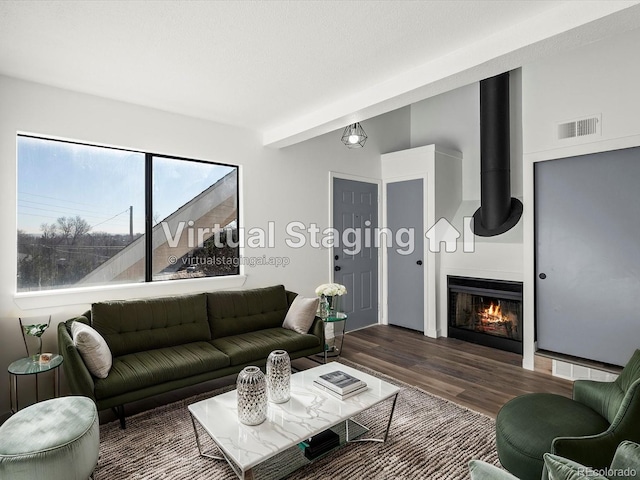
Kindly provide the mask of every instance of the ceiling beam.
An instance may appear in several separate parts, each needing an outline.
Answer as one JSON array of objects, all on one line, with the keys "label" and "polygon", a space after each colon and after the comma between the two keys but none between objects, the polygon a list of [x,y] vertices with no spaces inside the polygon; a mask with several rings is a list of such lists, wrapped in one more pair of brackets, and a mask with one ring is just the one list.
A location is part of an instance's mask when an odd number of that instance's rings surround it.
[{"label": "ceiling beam", "polygon": [[638,27],[640,23],[640,0],[626,1],[592,2],[587,9],[582,2],[566,2],[553,9],[444,56],[428,62],[346,98],[339,99],[318,110],[263,131],[263,145],[274,148],[283,148],[342,128],[351,123],[365,120],[503,72],[515,69],[549,55],[566,51]]}]

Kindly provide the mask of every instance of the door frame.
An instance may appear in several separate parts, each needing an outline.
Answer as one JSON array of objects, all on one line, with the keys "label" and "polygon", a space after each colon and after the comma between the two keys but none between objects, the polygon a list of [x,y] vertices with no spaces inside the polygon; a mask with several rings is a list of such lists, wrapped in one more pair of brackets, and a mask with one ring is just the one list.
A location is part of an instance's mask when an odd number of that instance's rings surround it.
[{"label": "door frame", "polygon": [[[377,191],[378,219],[378,224],[377,228],[381,228],[382,202],[382,180],[373,178],[343,173],[341,172],[329,171],[329,199],[328,224],[329,228],[334,228],[333,219],[333,210],[334,206],[333,201],[334,187],[333,189],[334,179],[341,179],[362,182],[376,185]],[[378,297],[377,314],[378,316],[377,323],[382,325],[382,284],[384,280],[382,275],[384,271],[382,267],[382,252],[384,249],[381,245],[378,249],[378,276],[377,285]],[[334,282],[333,257],[333,251],[329,248],[328,263],[328,277]]]},{"label": "door frame", "polygon": [[[423,183],[423,226],[424,232],[415,232],[423,236],[423,263],[425,267],[423,271],[423,293],[424,297],[423,326],[423,335],[433,338],[438,338],[436,310],[436,276],[435,255],[429,248],[429,242],[424,235],[434,223],[435,209],[433,202],[428,202],[430,186],[428,182],[428,177],[426,173],[418,173],[383,179],[383,190],[384,194],[382,203],[382,228],[388,228],[387,215],[387,202],[386,191],[388,183],[395,183],[410,180],[421,179]],[[389,325],[388,310],[388,279],[385,275],[382,280],[383,285],[382,300],[384,307],[383,324]],[[388,257],[386,244],[382,251],[384,272],[388,270]]]}]

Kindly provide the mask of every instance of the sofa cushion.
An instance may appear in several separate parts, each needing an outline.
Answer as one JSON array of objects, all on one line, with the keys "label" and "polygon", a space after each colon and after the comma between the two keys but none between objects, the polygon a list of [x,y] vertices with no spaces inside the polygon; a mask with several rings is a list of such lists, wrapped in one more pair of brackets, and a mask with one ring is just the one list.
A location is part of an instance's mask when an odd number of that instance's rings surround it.
[{"label": "sofa cushion", "polygon": [[316,347],[320,345],[320,340],[315,335],[299,333],[280,327],[216,339],[210,343],[230,357],[231,365],[239,365],[259,361],[265,361],[267,357],[273,350],[282,349],[288,352],[293,352]]},{"label": "sofa cushion", "polygon": [[207,341],[211,339],[207,315],[205,294],[127,301],[113,301],[92,304],[92,325],[105,339],[114,357],[128,354],[200,341]]},{"label": "sofa cushion", "polygon": [[282,327],[295,331],[301,334],[305,334],[309,331],[317,313],[319,302],[319,298],[305,298],[298,295],[293,301],[286,315]]},{"label": "sofa cushion", "polygon": [[107,398],[171,381],[197,375],[229,366],[229,358],[210,344],[206,342],[195,342],[182,345],[130,354],[114,358],[112,368],[107,378],[95,380],[95,395],[97,400]]},{"label": "sofa cushion", "polygon": [[71,332],[74,344],[78,350],[85,364],[93,376],[100,378],[105,378],[108,374],[112,365],[112,355],[107,344],[100,334],[90,326],[78,321],[71,322]]},{"label": "sofa cushion", "polygon": [[287,295],[283,285],[240,291],[222,291],[207,293],[207,308],[212,338],[216,339],[260,330],[282,326],[288,308]]}]

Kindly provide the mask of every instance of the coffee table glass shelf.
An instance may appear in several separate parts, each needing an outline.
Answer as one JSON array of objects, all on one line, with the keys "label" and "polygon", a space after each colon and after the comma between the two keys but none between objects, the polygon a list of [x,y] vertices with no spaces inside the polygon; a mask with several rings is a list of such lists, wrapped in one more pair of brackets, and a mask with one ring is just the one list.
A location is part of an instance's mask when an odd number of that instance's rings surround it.
[{"label": "coffee table glass shelf", "polygon": [[[291,378],[291,400],[281,404],[269,403],[267,420],[258,426],[243,425],[238,420],[236,391],[234,390],[188,406],[196,436],[197,447],[202,456],[218,460],[226,460],[240,479],[280,478],[313,461],[306,458],[298,445],[313,436],[330,428],[340,436],[340,446],[346,443],[367,441],[386,442],[400,388],[383,380],[337,362],[333,362],[293,374]],[[313,386],[313,382],[318,376],[336,370],[341,370],[365,381],[368,388],[361,393],[345,400],[341,400]],[[388,416],[381,425],[375,425],[381,431],[376,438],[363,438],[370,429],[357,421],[353,417],[385,401],[390,404]],[[212,441],[214,454],[204,450],[208,438],[201,438],[203,429]]]}]

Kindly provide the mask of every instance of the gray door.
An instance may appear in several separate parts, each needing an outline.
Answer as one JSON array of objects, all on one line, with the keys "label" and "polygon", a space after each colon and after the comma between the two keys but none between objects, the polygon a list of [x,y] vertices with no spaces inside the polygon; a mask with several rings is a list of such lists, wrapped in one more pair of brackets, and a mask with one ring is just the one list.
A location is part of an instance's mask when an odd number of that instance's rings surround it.
[{"label": "gray door", "polygon": [[538,348],[545,350],[617,365],[624,365],[640,345],[640,333],[638,318],[638,297],[640,293],[640,167],[640,147],[535,163],[535,176],[536,334]]},{"label": "gray door", "polygon": [[378,189],[377,184],[334,178],[333,185],[333,223],[341,242],[334,247],[334,282],[345,285],[348,293],[341,298],[341,309],[349,315],[346,324],[347,331],[378,323],[378,249],[374,241],[369,242],[365,241],[365,235],[378,227]]},{"label": "gray door", "polygon": [[[424,208],[423,179],[416,179],[391,183],[387,183],[387,226],[391,229],[393,242],[388,242],[387,256],[388,260],[388,296],[387,300],[389,324],[424,332],[424,267],[423,249],[424,243],[423,214]],[[413,240],[412,245],[408,245],[410,238],[408,231],[413,231]]]}]

